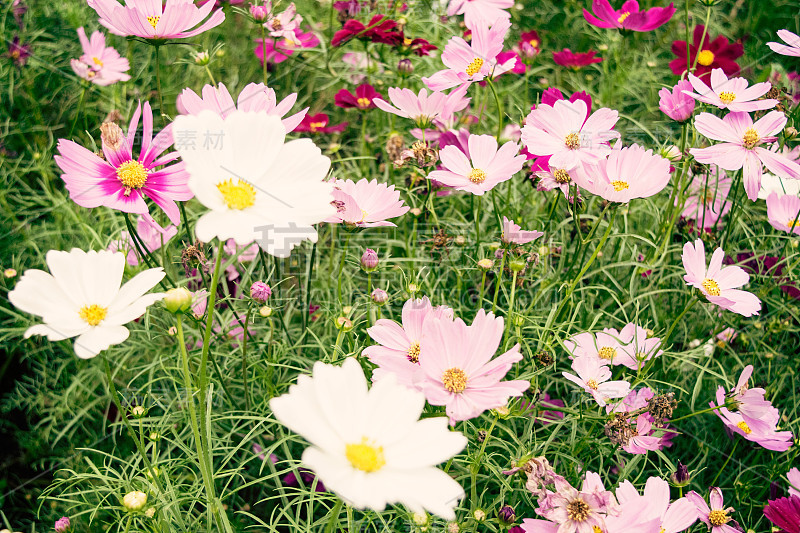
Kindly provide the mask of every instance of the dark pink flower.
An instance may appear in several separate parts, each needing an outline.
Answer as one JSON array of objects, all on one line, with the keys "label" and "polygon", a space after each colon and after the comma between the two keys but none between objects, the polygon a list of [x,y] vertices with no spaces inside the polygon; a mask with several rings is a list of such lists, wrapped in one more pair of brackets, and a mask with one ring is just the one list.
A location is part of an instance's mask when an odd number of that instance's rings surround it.
[{"label": "dark pink flower", "polygon": [[295,29],[295,39],[280,39],[274,40],[269,38],[262,40],[257,38],[255,41],[257,45],[254,50],[255,54],[263,64],[265,55],[268,63],[278,64],[284,61],[296,51],[300,51],[317,47],[320,43],[319,39],[313,32],[304,32],[299,29]]},{"label": "dark pink flower", "polygon": [[800,533],[800,497],[796,496],[774,500],[770,500],[763,510],[764,515],[776,526],[780,528],[780,533]]},{"label": "dark pink flower", "polygon": [[603,61],[603,59],[599,57],[595,57],[596,51],[590,51],[582,53],[574,53],[568,47],[559,52],[553,52],[553,58],[555,63],[559,65],[576,69],[584,67],[595,63],[599,63]]},{"label": "dark pink flower", "polygon": [[347,127],[348,123],[346,122],[331,126],[328,126],[330,118],[327,114],[321,113],[314,115],[306,115],[301,123],[295,128],[295,132],[325,133],[342,132]]},{"label": "dark pink flower", "polygon": [[713,40],[708,32],[703,39],[705,27],[701,25],[697,25],[694,30],[693,37],[693,43],[688,46],[689,65],[687,67],[687,41],[676,41],[672,43],[671,49],[676,58],[669,63],[670,68],[676,76],[682,76],[688,68],[695,64],[694,75],[700,78],[708,76],[714,68],[721,68],[727,76],[737,76],[741,70],[735,60],[744,54],[743,45],[739,43],[731,43],[723,36],[719,36]]},{"label": "dark pink flower", "polygon": [[540,53],[541,40],[537,32],[534,30],[527,32],[523,32],[520,37],[517,47],[517,52],[521,57],[526,59],[534,57]]},{"label": "dark pink flower", "polygon": [[671,2],[668,7],[655,7],[645,11],[640,11],[638,2],[634,0],[629,0],[624,3],[620,10],[614,10],[608,0],[593,0],[592,7],[594,15],[587,10],[583,10],[584,18],[591,24],[600,28],[614,28],[642,32],[652,31],[666,23],[672,17],[676,10]]},{"label": "dark pink flower", "polygon": [[377,13],[369,22],[366,26],[361,22],[355,19],[351,19],[346,22],[341,30],[338,30],[334,35],[331,44],[334,47],[338,47],[354,38],[364,41],[396,45],[400,44],[403,40],[403,35],[397,28],[397,22],[387,18],[383,15]]},{"label": "dark pink flower", "polygon": [[11,58],[17,67],[24,67],[31,54],[31,45],[26,43],[21,43],[19,36],[15,36],[8,46],[8,50],[6,57]]},{"label": "dark pink flower", "polygon": [[342,89],[335,95],[334,102],[336,106],[344,108],[356,108],[362,110],[372,109],[377,107],[374,102],[374,98],[382,98],[382,95],[376,91],[372,85],[368,84],[362,84],[357,87],[354,94],[346,89]]}]

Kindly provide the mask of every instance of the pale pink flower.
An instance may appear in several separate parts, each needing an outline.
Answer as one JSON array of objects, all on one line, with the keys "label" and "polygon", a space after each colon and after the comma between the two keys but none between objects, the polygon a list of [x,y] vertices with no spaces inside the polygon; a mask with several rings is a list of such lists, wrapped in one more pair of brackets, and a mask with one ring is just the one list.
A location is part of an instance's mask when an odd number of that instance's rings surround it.
[{"label": "pale pink flower", "polygon": [[701,495],[694,491],[690,491],[686,496],[696,508],[699,519],[708,526],[712,533],[739,533],[739,529],[727,524],[731,523],[739,526],[729,515],[735,511],[732,507],[724,507],[724,500],[721,490],[717,487],[712,487],[710,490],[709,500],[710,506]]},{"label": "pale pink flower", "polygon": [[116,0],[89,0],[89,7],[95,10],[100,17],[100,23],[116,35],[125,36],[136,36],[146,39],[156,40],[177,39],[193,37],[221,24],[226,18],[221,8],[211,13],[215,6],[215,2],[209,2],[201,7],[196,7],[193,0],[166,0],[165,4],[148,0],[126,0],[125,6]]},{"label": "pale pink flower", "polygon": [[696,92],[686,91],[686,94],[701,102],[734,112],[750,112],[769,109],[776,106],[779,100],[771,99],[757,100],[769,92],[772,86],[769,82],[758,83],[748,88],[748,83],[746,79],[739,77],[728,78],[720,67],[712,70],[710,77],[711,86],[706,85],[702,80],[692,74],[688,74],[688,79]]},{"label": "pale pink flower", "polygon": [[784,41],[787,45],[775,42],[768,42],[767,45],[776,53],[783,55],[800,57],[800,36],[785,29],[782,29],[777,32],[778,37]]},{"label": "pale pink flower", "polygon": [[389,88],[387,92],[392,105],[380,98],[374,99],[375,105],[383,111],[414,120],[419,127],[424,127],[431,123],[435,118],[446,121],[451,119],[453,114],[466,108],[471,99],[465,97],[467,85],[454,90],[447,94],[436,91],[429,95],[426,89],[421,89],[417,95],[412,90],[404,88]]},{"label": "pale pink flower", "polygon": [[787,121],[786,115],[779,111],[772,111],[754,123],[747,112],[731,112],[721,119],[709,113],[702,113],[695,118],[695,127],[700,133],[711,139],[724,142],[705,148],[694,148],[689,151],[699,163],[714,164],[728,171],[743,169],[743,179],[748,198],[755,201],[759,190],[762,173],[762,165],[778,176],[787,178],[800,179],[800,165],[759,145],[776,141],[775,135],[783,129]]},{"label": "pale pink flower", "polygon": [[636,144],[624,148],[612,150],[607,159],[601,160],[590,170],[586,168],[586,173],[595,174],[593,192],[609,201],[614,202],[626,203],[635,198],[646,198],[654,195],[663,190],[670,181],[670,164],[668,160]]},{"label": "pale pink flower", "polygon": [[796,467],[789,470],[787,474],[787,479],[789,480],[790,486],[788,490],[789,496],[795,496],[800,497],[800,470]]},{"label": "pale pink flower", "polygon": [[[165,245],[177,234],[178,230],[177,226],[171,225],[165,228],[162,227],[148,214],[138,216],[136,232],[143,242],[145,249],[152,253]],[[122,252],[127,250],[127,263],[131,266],[138,266],[140,261],[137,249],[131,237],[127,231],[121,231],[119,240],[111,243],[107,250]]]},{"label": "pale pink flower", "polygon": [[[693,503],[685,497],[678,499],[671,503],[669,483],[660,478],[651,476],[647,481],[643,493],[644,498],[649,502],[648,511],[658,518],[660,525],[660,531],[664,533],[678,533],[687,529],[697,521],[698,513]],[[639,493],[633,485],[627,480],[622,482],[620,486],[616,491],[616,496],[620,504],[624,506],[630,502],[641,502]]]},{"label": "pale pink flower", "polygon": [[99,31],[92,32],[91,39],[87,38],[84,28],[80,27],[77,31],[83,52],[79,59],[71,59],[72,70],[80,77],[100,86],[107,86],[120,81],[127,81],[131,78],[126,72],[130,69],[128,59],[120,57],[119,53],[112,47],[106,47],[105,35]]},{"label": "pale pink flower", "polygon": [[663,351],[661,348],[661,339],[653,336],[649,336],[646,329],[634,323],[628,323],[620,332],[619,337],[623,342],[618,353],[618,357],[613,358],[612,363],[616,365],[622,365],[632,370],[638,371],[648,361],[662,355]]},{"label": "pale pink flower", "polygon": [[576,170],[570,170],[552,167],[548,164],[545,170],[534,170],[533,174],[539,179],[537,186],[537,190],[542,191],[549,191],[557,189],[561,191],[565,198],[569,199],[571,193],[570,189],[573,184],[580,186],[582,182],[580,178],[585,176],[585,172],[579,177]]},{"label": "pale pink flower", "polygon": [[636,418],[635,432],[627,442],[620,447],[625,451],[632,454],[645,454],[649,451],[656,451],[662,449],[662,441],[660,436],[651,435],[652,429],[652,424],[648,415],[642,414]]},{"label": "pale pink flower", "polygon": [[696,104],[695,100],[685,92],[692,88],[691,83],[686,80],[680,80],[671,90],[667,88],[662,88],[659,92],[659,109],[669,117],[674,120],[680,122],[688,120],[693,114]]},{"label": "pale pink flower", "polygon": [[507,10],[514,6],[514,0],[450,0],[448,5],[447,14],[451,16],[463,14],[466,27],[472,30],[480,26],[481,22],[493,22],[499,19],[510,19],[510,14]]},{"label": "pale pink flower", "polygon": [[468,141],[469,157],[455,145],[449,145],[443,148],[439,153],[444,170],[435,170],[428,175],[428,179],[434,180],[457,189],[470,192],[476,195],[482,195],[500,183],[509,180],[515,174],[521,170],[526,160],[525,155],[518,155],[520,146],[510,140],[499,148],[496,139],[489,135],[470,135]]},{"label": "pale pink flower", "polygon": [[525,118],[525,125],[522,130],[522,140],[530,153],[537,156],[551,156],[549,162],[551,168],[571,170],[581,163],[597,164],[610,150],[608,143],[611,139],[618,138],[620,134],[612,129],[618,120],[618,112],[607,108],[601,108],[587,117],[587,104],[579,99],[573,102],[566,100],[557,100],[554,105],[540,104]]},{"label": "pale pink flower", "polygon": [[767,214],[769,222],[774,228],[783,231],[800,235],[800,197],[793,195],[782,195],[774,192],[766,199],[767,209]]},{"label": "pale pink flower", "polygon": [[716,248],[706,269],[705,249],[702,240],[697,239],[694,244],[689,242],[684,245],[682,257],[683,265],[686,271],[684,278],[687,284],[696,288],[712,303],[720,307],[745,316],[751,316],[759,313],[761,306],[761,301],[752,293],[738,289],[749,282],[749,274],[738,266],[722,266],[724,255],[722,248]]},{"label": "pale pink flower", "polygon": [[[240,92],[236,104],[225,85],[221,81],[216,88],[209,84],[205,85],[199,95],[189,88],[184,89],[178,97],[176,105],[179,113],[186,115],[196,115],[207,109],[216,113],[224,118],[235,111],[262,112],[281,118],[287,133],[293,131],[302,121],[308,111],[308,107],[293,115],[283,118],[290,111],[297,99],[297,93],[292,93],[278,103],[275,91],[261,83],[250,83]],[[193,141],[202,143],[205,139],[196,139]]]},{"label": "pale pink flower", "polygon": [[369,181],[366,177],[356,182],[349,179],[345,180],[337,179],[334,186],[333,194],[334,204],[337,208],[337,213],[325,221],[329,223],[342,223],[359,227],[397,226],[386,219],[404,215],[409,209],[400,198],[400,193],[396,190],[394,185],[388,186],[375,180]]},{"label": "pale pink flower", "polygon": [[[720,218],[729,212],[732,204],[727,200],[732,183],[731,179],[725,171],[714,166],[702,173],[695,174],[692,181],[689,185],[687,198],[681,215],[688,219],[694,220],[698,227],[707,228],[714,228]],[[676,198],[676,206],[679,200]]]},{"label": "pale pink flower", "polygon": [[377,381],[391,374],[395,374],[397,382],[411,388],[418,388],[415,378],[420,370],[420,360],[423,325],[430,318],[453,319],[453,310],[446,306],[433,307],[427,296],[420,299],[409,299],[403,306],[401,324],[387,319],[379,319],[367,331],[370,337],[379,344],[363,349],[363,354],[374,364],[379,366],[373,371],[372,380]]},{"label": "pale pink flower", "polygon": [[[100,158],[91,151],[69,140],[60,139],[58,143],[59,154],[54,159],[63,172],[62,177],[72,200],[82,207],[92,208],[103,206],[129,213],[142,214],[150,213],[145,198],[149,198],[157,205],[163,209],[173,224],[180,224],[180,215],[176,201],[187,201],[194,196],[187,184],[189,177],[182,162],[168,165],[179,157],[176,152],[161,155],[173,142],[170,124],[153,138],[153,118],[150,104],[146,102],[143,109],[140,103],[133,116],[125,137],[120,131],[112,146],[103,141],[102,148],[105,158]],[[134,159],[132,152],[141,116],[143,120],[143,132],[138,159]]]},{"label": "pale pink flower", "polygon": [[295,30],[298,29],[303,19],[301,15],[297,14],[295,4],[292,2],[281,14],[269,17],[264,24],[265,27],[273,37],[283,38],[292,41],[297,45],[301,44],[296,35]]},{"label": "pale pink flower", "polygon": [[580,386],[585,392],[589,393],[600,406],[605,406],[608,400],[626,396],[630,391],[630,383],[624,380],[610,381],[611,371],[609,367],[602,362],[600,358],[587,356],[581,356],[574,359],[571,366],[572,370],[576,372],[577,376],[567,372],[561,374],[567,379]]},{"label": "pale pink flower", "polygon": [[442,53],[442,61],[447,68],[437,72],[428,78],[423,77],[422,80],[430,90],[440,91],[472,82],[480,81],[490,76],[497,76],[514,68],[517,60],[515,56],[499,64],[497,57],[502,51],[505,37],[510,28],[510,21],[502,18],[494,21],[486,19],[478,22],[472,30],[471,42],[467,43],[462,37],[457,36],[451,37]]},{"label": "pale pink flower", "polygon": [[[556,524],[558,533],[590,533],[598,529],[603,532],[605,524],[604,519],[607,507],[606,502],[602,497],[602,493],[594,490],[587,490],[584,486],[580,492],[573,487],[561,476],[555,476],[555,492],[548,492],[546,496],[540,500],[540,506],[535,511],[545,519]],[[545,524],[543,529],[534,528],[540,525],[529,523],[532,522],[542,522],[538,520],[527,523],[526,527],[535,526],[527,532],[547,531],[551,529]],[[575,513],[575,508],[580,509],[581,513]]]},{"label": "pale pink flower", "polygon": [[520,226],[516,224],[511,220],[504,216],[503,221],[501,239],[504,243],[510,244],[523,245],[541,237],[545,233],[538,231],[522,230]]},{"label": "pale pink flower", "polygon": [[631,340],[630,336],[623,338],[618,330],[611,328],[604,328],[602,332],[598,332],[596,335],[589,332],[582,332],[571,337],[563,342],[565,348],[571,355],[573,359],[584,357],[597,358],[602,365],[614,364],[618,364],[617,360],[622,353],[622,346]]},{"label": "pale pink flower", "polygon": [[444,405],[451,424],[476,417],[486,410],[506,405],[510,397],[522,395],[531,384],[524,380],[501,381],[509,371],[514,363],[522,359],[518,344],[496,358],[492,359],[500,344],[504,329],[504,319],[480,309],[469,327],[460,319],[429,318],[423,325],[420,361],[421,372],[419,384],[430,405]]}]

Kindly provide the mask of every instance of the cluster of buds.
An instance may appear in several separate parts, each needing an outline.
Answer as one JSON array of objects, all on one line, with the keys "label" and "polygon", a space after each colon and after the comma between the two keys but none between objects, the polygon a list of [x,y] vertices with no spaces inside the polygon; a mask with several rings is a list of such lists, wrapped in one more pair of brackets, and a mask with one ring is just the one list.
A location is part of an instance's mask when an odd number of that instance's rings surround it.
[{"label": "cluster of buds", "polygon": [[437,150],[431,147],[427,141],[417,141],[412,144],[410,148],[401,151],[399,158],[394,160],[394,164],[395,168],[402,168],[409,162],[420,168],[432,167],[438,162],[439,158]]}]

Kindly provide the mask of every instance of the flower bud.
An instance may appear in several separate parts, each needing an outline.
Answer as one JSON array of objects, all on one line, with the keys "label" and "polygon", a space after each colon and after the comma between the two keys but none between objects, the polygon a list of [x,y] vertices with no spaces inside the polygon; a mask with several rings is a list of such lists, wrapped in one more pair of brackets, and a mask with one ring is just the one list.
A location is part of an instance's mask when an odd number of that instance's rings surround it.
[{"label": "flower bud", "polygon": [[498,512],[498,518],[501,523],[505,525],[510,525],[514,523],[516,519],[515,511],[512,507],[508,505],[504,505]]},{"label": "flower bud", "polygon": [[453,243],[457,246],[462,246],[466,245],[466,239],[464,235],[458,235],[454,238]]},{"label": "flower bud", "polygon": [[143,509],[147,502],[147,496],[144,492],[138,491],[131,491],[124,496],[123,501],[123,505],[127,511],[132,512],[137,512]]},{"label": "flower bud", "polygon": [[408,292],[412,294],[413,295],[420,291],[420,287],[415,283],[410,283],[407,288]]},{"label": "flower bud", "polygon": [[364,271],[369,273],[374,272],[378,269],[379,261],[378,255],[375,250],[367,248],[364,252],[361,258],[361,267]]},{"label": "flower bud", "polygon": [[143,406],[139,405],[135,406],[131,409],[131,415],[136,418],[140,418],[145,416],[146,414],[146,410]]},{"label": "flower bud", "polygon": [[661,155],[665,158],[672,162],[675,162],[681,160],[682,156],[680,149],[676,145],[672,145],[663,149]]},{"label": "flower bud", "polygon": [[208,51],[201,51],[195,53],[193,57],[194,63],[200,66],[207,66],[210,62],[210,56]]},{"label": "flower bud", "polygon": [[458,523],[456,522],[448,522],[446,526],[446,532],[449,533],[458,533],[460,532],[460,528]]},{"label": "flower bud", "polygon": [[686,487],[691,481],[691,477],[688,468],[679,461],[675,472],[672,474],[671,479],[674,485],[678,487]]},{"label": "flower bud", "polygon": [[345,332],[349,331],[353,329],[353,325],[351,320],[344,316],[338,316],[335,323],[336,328]]},{"label": "flower bud", "polygon": [[58,533],[63,533],[69,530],[71,525],[69,517],[62,517],[55,522],[54,530]]},{"label": "flower bud", "polygon": [[265,318],[269,317],[273,314],[273,309],[269,306],[264,306],[259,309],[259,315]]},{"label": "flower bud", "polygon": [[156,511],[154,507],[149,507],[145,512],[145,516],[147,516],[149,518],[153,518],[155,514]]},{"label": "flower bud", "polygon": [[513,325],[517,327],[521,327],[524,325],[525,321],[524,317],[518,315],[514,317],[513,321]]},{"label": "flower bud", "polygon": [[271,296],[272,292],[271,287],[267,284],[261,281],[256,281],[251,285],[250,292],[250,296],[257,302],[261,304],[265,303]]},{"label": "flower bud", "polygon": [[372,291],[371,296],[372,302],[378,305],[383,305],[387,303],[389,298],[388,294],[384,289],[377,288]]},{"label": "flower bud", "polygon": [[412,517],[414,524],[418,526],[422,526],[426,525],[428,521],[428,517],[426,513],[422,512],[415,512]]},{"label": "flower bud", "polygon": [[269,16],[270,6],[266,5],[253,5],[251,4],[249,9],[250,13],[255,22],[263,23]]},{"label": "flower bud", "polygon": [[520,258],[514,258],[509,261],[509,267],[512,272],[520,272],[524,269],[526,265],[526,261]]},{"label": "flower bud", "polygon": [[784,133],[787,139],[792,139],[798,136],[798,130],[793,126],[787,126],[784,131]]},{"label": "flower bud", "polygon": [[409,213],[414,216],[419,216],[422,214],[422,210],[419,208],[413,208],[409,210]]},{"label": "flower bud", "polygon": [[483,259],[482,259],[477,262],[477,266],[482,270],[487,271],[491,269],[494,265],[494,261],[490,259],[486,258],[485,258]]},{"label": "flower bud", "polygon": [[481,522],[483,522],[486,518],[486,512],[481,509],[476,509],[473,513],[473,517],[476,521]]},{"label": "flower bud", "polygon": [[414,72],[414,68],[413,64],[410,59],[401,59],[398,63],[397,69],[400,74],[405,75],[409,75]]},{"label": "flower bud", "polygon": [[168,311],[172,313],[181,313],[188,310],[192,303],[193,295],[191,291],[183,287],[179,287],[167,290],[163,300],[165,306]]}]

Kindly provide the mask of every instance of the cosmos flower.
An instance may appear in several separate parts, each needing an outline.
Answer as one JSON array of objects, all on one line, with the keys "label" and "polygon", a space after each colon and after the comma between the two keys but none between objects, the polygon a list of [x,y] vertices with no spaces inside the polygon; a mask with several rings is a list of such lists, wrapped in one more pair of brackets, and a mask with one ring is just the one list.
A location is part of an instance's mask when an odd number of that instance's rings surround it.
[{"label": "cosmos flower", "polygon": [[760,145],[776,141],[775,135],[783,129],[787,121],[786,115],[779,111],[771,111],[754,123],[747,112],[730,112],[721,119],[709,113],[702,113],[695,118],[695,127],[700,133],[711,139],[722,142],[706,148],[694,148],[689,151],[698,162],[717,165],[728,171],[743,169],[743,182],[748,198],[755,201],[759,191],[762,173],[762,166],[766,166],[770,171],[779,176],[794,179],[800,179],[800,165],[782,155],[767,149]]},{"label": "cosmos flower", "polygon": [[771,194],[776,193],[779,195],[789,195],[800,196],[800,180],[782,178],[768,173],[762,174],[761,186],[758,195],[758,199],[766,200]]},{"label": "cosmos flower", "polygon": [[[732,204],[727,200],[732,183],[731,179],[724,170],[718,170],[718,167],[714,166],[701,173],[694,174],[688,188],[686,201],[681,215],[688,219],[694,220],[697,226],[707,229],[715,227],[720,218],[729,212]],[[679,199],[676,198],[676,206]]]},{"label": "cosmos flower", "polygon": [[262,113],[235,111],[224,118],[212,111],[205,110],[194,116],[181,115],[173,122],[176,136],[209,131],[220,132],[224,141],[218,145],[204,146],[199,143],[182,145],[178,149],[190,176],[188,186],[208,210],[197,222],[195,230],[197,238],[207,243],[216,237],[223,241],[232,238],[241,246],[256,241],[268,253],[277,257],[288,257],[292,249],[306,239],[315,242],[318,236],[314,225],[331,216],[336,209],[330,204],[333,184],[323,181],[330,167],[330,161],[308,138],[285,142],[285,129],[278,117]]},{"label": "cosmos flower", "polygon": [[374,101],[377,98],[382,98],[381,94],[375,90],[373,86],[369,84],[362,84],[357,87],[354,94],[344,88],[337,92],[334,98],[334,102],[336,106],[344,108],[354,108],[364,110],[373,109],[377,107]]},{"label": "cosmos flower", "polygon": [[706,33],[703,39],[705,27],[699,23],[694,29],[692,44],[688,45],[689,63],[687,67],[687,41],[676,41],[672,43],[671,49],[676,58],[669,63],[670,68],[676,76],[683,76],[691,66],[696,64],[693,74],[700,78],[705,78],[710,75],[711,71],[716,68],[722,69],[727,76],[737,76],[741,70],[735,60],[744,54],[743,44],[737,42],[732,44],[723,35],[711,40],[710,33]]},{"label": "cosmos flower", "polygon": [[618,337],[624,341],[621,345],[617,357],[612,358],[612,363],[616,365],[622,365],[632,370],[636,371],[640,370],[644,363],[652,359],[659,357],[664,353],[661,347],[661,339],[650,335],[646,329],[634,323],[628,323],[621,329]]},{"label": "cosmos flower", "polygon": [[264,26],[272,37],[281,38],[292,41],[296,45],[302,44],[295,33],[304,18],[297,13],[295,3],[292,1],[282,13],[272,16],[265,21]]},{"label": "cosmos flower", "polygon": [[625,397],[630,391],[630,383],[624,380],[614,381],[609,381],[611,377],[611,369],[598,358],[586,356],[581,356],[574,359],[571,366],[573,371],[577,373],[577,376],[567,372],[561,374],[567,379],[580,386],[586,392],[590,394],[601,407],[605,406],[608,400]]},{"label": "cosmos flower", "polygon": [[8,44],[8,50],[5,57],[12,59],[15,65],[20,68],[26,65],[29,57],[31,56],[31,45],[27,43],[22,43],[19,36],[15,35],[13,39]]},{"label": "cosmos flower", "polygon": [[107,251],[84,251],[74,248],[70,252],[51,250],[46,254],[46,261],[51,273],[36,269],[27,270],[8,295],[10,302],[21,311],[42,317],[44,323],[31,326],[25,333],[25,338],[35,335],[45,335],[51,342],[76,337],[74,348],[76,355],[83,359],[92,358],[110,346],[124,342],[130,333],[124,325],[142,316],[150,305],[163,298],[164,293],[148,293],[165,275],[162,268],[146,269],[120,287],[125,267],[125,254]]},{"label": "cosmos flower", "polygon": [[780,195],[776,193],[772,193],[766,200],[767,208],[767,214],[769,222],[774,228],[783,231],[800,235],[800,198],[795,195]]},{"label": "cosmos flower", "polygon": [[530,385],[529,381],[520,380],[502,381],[514,363],[522,359],[518,344],[496,358],[492,359],[500,344],[504,329],[504,319],[480,309],[471,325],[467,326],[459,317],[455,319],[432,317],[424,321],[419,360],[421,373],[418,382],[430,405],[444,405],[451,424],[479,416],[485,410],[505,406],[510,397],[522,395]]},{"label": "cosmos flower", "polygon": [[427,126],[435,119],[446,121],[451,119],[455,113],[466,108],[471,99],[465,97],[467,86],[465,85],[452,91],[448,94],[436,91],[429,95],[427,90],[423,88],[416,95],[412,90],[404,88],[388,88],[388,96],[394,106],[380,98],[374,98],[375,105],[383,111],[414,120],[420,128]]},{"label": "cosmos flower", "polygon": [[613,202],[627,203],[634,198],[646,198],[654,195],[663,190],[669,182],[671,176],[670,169],[670,164],[668,160],[636,144],[624,148],[612,150],[608,157],[599,161],[592,171],[596,175],[593,186],[593,192],[607,200]]},{"label": "cosmos flower", "polygon": [[453,310],[446,306],[433,307],[427,296],[421,299],[410,299],[403,305],[401,324],[387,319],[378,319],[373,326],[367,329],[368,335],[378,344],[364,349],[363,354],[374,364],[379,365],[373,372],[373,381],[377,381],[389,374],[395,374],[396,382],[411,388],[417,389],[418,385],[415,379],[420,370],[419,362],[420,358],[423,326],[428,318],[453,319]]},{"label": "cosmos flower", "polygon": [[787,479],[789,480],[790,486],[788,490],[789,495],[800,497],[800,469],[795,467],[789,470],[787,474]]},{"label": "cosmos flower", "polygon": [[628,30],[640,32],[649,32],[667,23],[674,14],[676,10],[671,2],[668,7],[655,7],[645,11],[640,11],[638,3],[634,0],[625,1],[620,10],[614,10],[608,0],[592,0],[592,6],[595,16],[584,8],[583,15],[587,22],[599,28],[616,28],[622,30]]},{"label": "cosmos flower", "polygon": [[787,498],[782,498],[775,500],[769,500],[767,505],[764,507],[763,512],[767,519],[780,529],[779,533],[800,533],[800,496],[795,495]]},{"label": "cosmos flower", "polygon": [[504,216],[503,219],[501,239],[504,243],[511,244],[522,245],[533,241],[545,234],[539,231],[522,230],[520,226],[516,224],[511,220]]},{"label": "cosmos flower", "polygon": [[[178,228],[174,225],[169,225],[166,229],[161,226],[148,214],[138,216],[136,231],[146,250],[152,253],[168,243],[178,233]],[[127,231],[120,232],[120,240],[112,242],[108,249],[111,251],[127,251],[126,260],[130,266],[138,266],[140,261],[137,249],[131,237]]]},{"label": "cosmos flower", "polygon": [[777,32],[778,37],[784,41],[787,45],[775,42],[768,42],[767,46],[776,53],[789,56],[800,57],[800,36],[785,29],[782,29]]},{"label": "cosmos flower", "polygon": [[679,80],[677,84],[671,89],[663,88],[659,91],[659,109],[674,121],[683,122],[689,119],[693,114],[696,104],[695,100],[686,92],[691,90],[692,86],[690,82],[686,80]]},{"label": "cosmos flower", "polygon": [[91,40],[87,38],[84,28],[80,27],[77,31],[84,54],[78,59],[71,59],[72,70],[80,77],[100,86],[106,86],[121,81],[128,81],[131,77],[126,73],[129,69],[128,59],[120,57],[119,53],[112,47],[106,47],[105,35],[99,31],[92,32]]},{"label": "cosmos flower", "polygon": [[739,528],[727,524],[731,523],[738,527],[738,523],[729,516],[735,511],[732,507],[724,507],[724,502],[721,490],[717,487],[710,487],[709,502],[707,503],[701,495],[694,491],[690,491],[685,497],[694,504],[697,511],[699,519],[708,526],[712,533],[739,533]]},{"label": "cosmos flower", "polygon": [[509,180],[515,174],[521,170],[526,160],[525,156],[518,155],[519,145],[510,141],[498,149],[497,140],[491,135],[470,135],[468,142],[470,158],[455,146],[449,145],[442,149],[439,154],[444,170],[435,170],[428,175],[428,179],[435,180],[446,185],[478,195],[482,195],[490,190],[500,183]]},{"label": "cosmos flower", "polygon": [[306,115],[294,131],[298,132],[321,133],[339,133],[343,131],[347,128],[348,124],[347,122],[329,126],[330,117],[324,113],[319,113],[314,115]]},{"label": "cosmos flower", "polygon": [[397,22],[386,17],[380,14],[375,14],[366,25],[356,19],[351,19],[346,21],[341,29],[335,32],[331,42],[332,47],[338,47],[354,38],[367,42],[388,44],[394,46],[400,44],[403,40],[403,34],[399,31]]},{"label": "cosmos flower", "polygon": [[553,52],[553,60],[558,65],[567,67],[577,69],[593,64],[602,62],[604,58],[595,57],[596,51],[590,51],[581,53],[573,52],[568,48],[565,48],[561,51]]},{"label": "cosmos flower", "polygon": [[525,530],[529,533],[538,533],[542,531],[551,531],[561,533],[578,533],[591,532],[597,529],[602,531],[604,526],[607,507],[607,500],[602,497],[602,493],[594,490],[585,482],[580,491],[568,483],[562,476],[554,476],[555,491],[548,491],[540,501],[536,512],[556,527],[552,531],[547,523],[539,524],[540,520],[524,520]]},{"label": "cosmos flower", "polygon": [[[648,512],[654,514],[658,519],[661,527],[660,531],[664,533],[678,533],[691,527],[697,520],[698,512],[693,503],[685,497],[679,498],[673,502],[670,501],[670,485],[662,479],[657,477],[649,477],[645,485],[643,495],[650,503]],[[626,480],[622,482],[616,491],[616,495],[620,505],[624,506],[630,501],[637,502],[639,494],[633,484]]]},{"label": "cosmos flower", "polygon": [[294,38],[274,39],[255,39],[256,45],[253,52],[263,65],[265,59],[268,63],[279,64],[285,61],[297,51],[301,51],[319,46],[321,40],[312,32],[304,32],[298,28],[294,30]]},{"label": "cosmos flower", "polygon": [[687,92],[686,94],[697,100],[729,111],[742,112],[751,112],[769,109],[778,105],[778,100],[772,99],[759,99],[770,91],[773,86],[768,82],[757,83],[748,88],[748,81],[740,77],[728,78],[722,68],[714,68],[710,76],[710,87],[695,75],[689,74],[687,78],[696,92]]},{"label": "cosmos flower", "polygon": [[89,0],[89,6],[96,11],[100,18],[100,24],[108,28],[111,33],[122,36],[136,36],[146,39],[155,40],[178,39],[193,37],[219,25],[226,19],[224,13],[220,8],[213,12],[214,2],[209,2],[201,7],[195,6],[193,0],[166,0],[165,4],[143,0],[127,0],[124,6],[116,0]]},{"label": "cosmos flower", "polygon": [[330,223],[341,223],[358,227],[368,227],[397,226],[386,219],[402,216],[410,209],[400,198],[400,193],[396,190],[394,185],[388,186],[375,180],[370,181],[366,178],[363,178],[356,183],[349,179],[345,180],[337,179],[334,184],[333,197],[334,203],[337,207],[337,213],[325,220]]},{"label": "cosmos flower", "polygon": [[370,390],[360,364],[349,357],[341,367],[315,362],[312,376],[301,375],[288,393],[269,401],[270,409],[279,421],[309,441],[310,445],[302,454],[302,463],[316,473],[328,489],[336,493],[355,508],[383,511],[387,504],[401,503],[414,512],[428,511],[450,520],[455,518],[454,508],[464,493],[460,485],[448,475],[435,467],[461,451],[468,441],[461,433],[447,430],[447,421],[442,417],[419,419],[425,404],[424,395],[399,384],[391,377],[376,382]]},{"label": "cosmos flower", "polygon": [[486,21],[491,22],[501,19],[507,20],[511,17],[507,10],[514,6],[514,0],[450,0],[448,4],[447,12],[447,16],[464,15],[464,22],[466,27],[474,31],[477,26]]},{"label": "cosmos flower", "polygon": [[224,83],[220,82],[216,87],[209,84],[205,85],[199,95],[189,88],[184,89],[177,99],[177,108],[180,113],[186,115],[196,115],[206,109],[213,111],[224,118],[236,110],[251,112],[262,112],[281,118],[287,132],[293,131],[300,123],[306,115],[308,107],[289,117],[283,118],[293,106],[297,99],[297,93],[292,93],[278,103],[275,91],[261,83],[251,83],[245,86],[239,94],[236,104]]},{"label": "cosmos flower", "polygon": [[541,40],[538,33],[534,30],[526,32],[522,32],[520,36],[520,41],[518,42],[516,51],[522,58],[529,59],[534,57],[540,53]]},{"label": "cosmos flower", "polygon": [[[161,155],[173,142],[172,129],[170,125],[153,137],[153,117],[150,105],[147,101],[143,107],[139,104],[132,118],[126,135],[115,125],[104,126],[108,134],[104,133],[102,147],[104,158],[99,157],[89,150],[69,140],[60,139],[58,143],[59,155],[55,156],[55,162],[63,172],[62,177],[73,201],[82,207],[91,208],[103,206],[129,213],[142,214],[150,213],[144,198],[148,198],[165,211],[172,224],[180,224],[180,215],[176,201],[187,201],[193,197],[193,193],[187,186],[188,175],[182,162],[170,165],[179,156],[174,152]],[[132,150],[137,134],[140,116],[143,122],[143,134],[138,159],[133,159]]]}]

